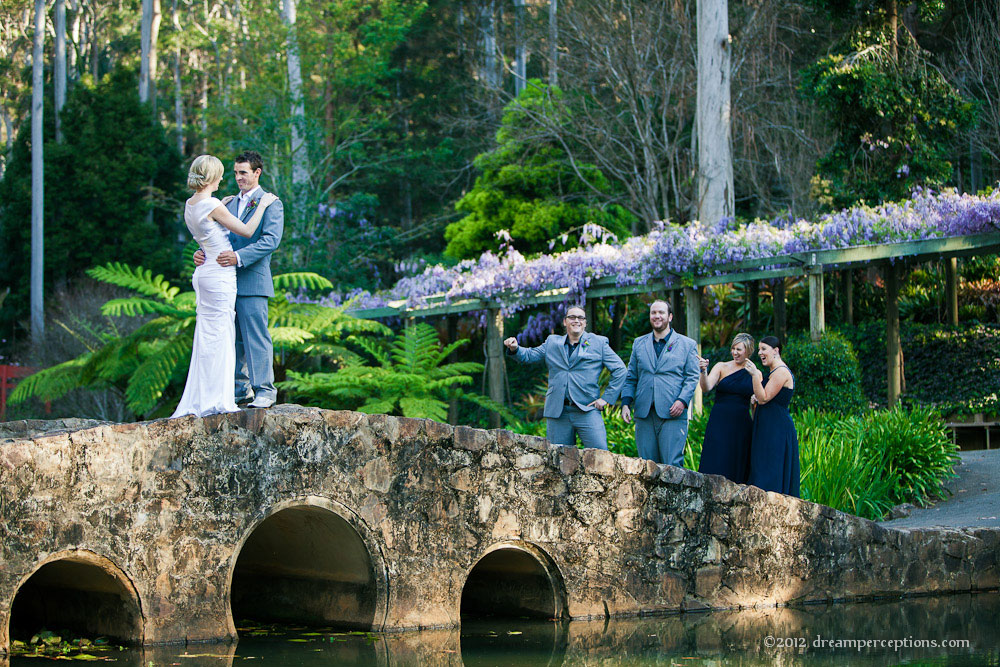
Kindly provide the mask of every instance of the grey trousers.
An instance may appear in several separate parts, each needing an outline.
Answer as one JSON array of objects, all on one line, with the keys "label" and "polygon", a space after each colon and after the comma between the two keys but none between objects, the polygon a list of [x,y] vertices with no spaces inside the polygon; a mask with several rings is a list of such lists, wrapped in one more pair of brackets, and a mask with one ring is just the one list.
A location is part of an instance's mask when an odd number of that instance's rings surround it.
[{"label": "grey trousers", "polygon": [[235,305],[236,317],[236,354],[235,395],[237,400],[250,396],[277,399],[277,391],[274,385],[273,358],[273,345],[268,329],[268,298],[263,296],[237,296]]},{"label": "grey trousers", "polygon": [[575,446],[575,437],[578,433],[583,447],[607,450],[607,434],[601,412],[597,410],[583,411],[574,405],[564,407],[561,415],[557,418],[547,418],[546,435],[550,443],[569,446]]},{"label": "grey trousers", "polygon": [[661,419],[652,408],[647,418],[635,418],[635,438],[639,457],[659,463],[664,463],[683,468],[684,453],[688,426],[687,412],[675,419]]}]

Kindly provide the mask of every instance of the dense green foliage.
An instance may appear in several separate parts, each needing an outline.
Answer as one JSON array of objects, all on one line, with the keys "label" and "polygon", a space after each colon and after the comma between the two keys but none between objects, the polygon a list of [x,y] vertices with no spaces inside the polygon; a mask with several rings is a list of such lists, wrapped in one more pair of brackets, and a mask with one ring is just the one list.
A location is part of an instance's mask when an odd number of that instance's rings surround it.
[{"label": "dense green foliage", "polygon": [[[100,343],[78,357],[40,371],[22,381],[11,395],[10,402],[16,404],[31,398],[46,400],[56,399],[75,389],[116,387],[123,392],[129,409],[137,416],[152,417],[169,415],[179,399],[189,367],[195,326],[195,292],[182,292],[159,275],[155,276],[147,269],[115,263],[92,269],[87,273],[95,279],[137,292],[136,296],[112,299],[101,309],[105,315],[149,318],[128,335],[103,334]],[[284,291],[314,288],[331,288],[330,282],[314,273],[280,274],[274,277],[276,296],[269,300],[269,329],[276,348],[288,349],[291,354],[320,356],[345,362],[354,359],[354,355],[336,344],[345,334],[367,331],[385,331],[382,325],[345,316],[342,309],[289,301]]]},{"label": "dense green foliage", "polygon": [[803,72],[801,92],[825,111],[836,138],[830,150],[818,160],[813,196],[832,209],[860,203],[874,203],[905,198],[916,185],[936,187],[952,181],[954,152],[964,133],[972,127],[975,119],[975,105],[962,97],[917,45],[907,42],[896,44],[894,35],[865,25],[855,29],[838,51],[822,58]]},{"label": "dense green foliage", "polygon": [[872,411],[859,416],[842,416],[808,410],[795,417],[800,447],[802,497],[866,518],[880,519],[895,505],[906,502],[921,504],[943,497],[943,482],[953,475],[952,467],[957,460],[956,448],[943,425],[940,415],[927,408],[896,408],[886,411]]},{"label": "dense green foliage", "polygon": [[858,413],[868,405],[861,390],[861,375],[858,358],[850,341],[837,332],[827,331],[819,342],[813,342],[808,333],[793,335],[781,350],[783,360],[787,363],[794,376],[795,394],[791,408],[796,411],[811,409],[848,414]]},{"label": "dense green foliage", "polygon": [[[560,105],[561,93],[553,88],[551,98],[546,87],[536,81],[505,108],[502,124],[496,135],[497,147],[478,156],[473,164],[482,172],[471,191],[456,204],[456,208],[468,215],[446,228],[447,254],[458,259],[478,257],[484,251],[497,250],[501,243],[496,236],[503,230],[511,236],[511,246],[525,254],[550,251],[552,241],[587,224],[598,225],[623,238],[628,233],[634,217],[617,205],[601,207],[599,194],[610,190],[610,183],[595,165],[571,161],[556,135],[533,125],[529,111],[535,106]],[[569,239],[568,234],[559,244],[562,250]]]},{"label": "dense green foliage", "polygon": [[[904,324],[901,329],[901,345],[903,354],[905,389],[902,400],[909,404],[934,406],[944,414],[1000,413],[1000,325],[970,324],[954,328],[931,325]],[[882,405],[886,404],[886,369],[885,324],[878,322],[867,322],[841,331],[851,339],[860,356],[866,360],[861,375],[863,389],[868,401]]]},{"label": "dense green foliage", "polygon": [[335,372],[289,372],[287,380],[278,384],[293,399],[321,407],[335,409],[353,409],[372,414],[390,414],[447,421],[449,398],[460,398],[480,406],[508,413],[485,398],[462,390],[473,383],[472,374],[482,372],[483,365],[476,362],[457,362],[445,363],[453,352],[469,342],[462,338],[442,348],[435,329],[423,322],[408,327],[392,338],[387,346],[376,340],[358,337],[350,339],[374,359],[377,365],[366,365],[359,359],[350,361]]},{"label": "dense green foliage", "polygon": [[[181,159],[160,124],[152,122],[152,110],[138,101],[135,74],[119,68],[98,82],[85,78],[72,88],[62,115],[64,142],[55,143],[53,118],[46,118],[45,171],[45,284],[49,287],[78,278],[87,268],[113,261],[142,264],[154,272],[173,276],[179,265],[178,233],[184,229],[179,217],[183,193]],[[0,291],[9,286],[11,292],[3,310],[1,327],[27,316],[31,237],[31,175],[30,122],[23,122],[0,186]]]}]

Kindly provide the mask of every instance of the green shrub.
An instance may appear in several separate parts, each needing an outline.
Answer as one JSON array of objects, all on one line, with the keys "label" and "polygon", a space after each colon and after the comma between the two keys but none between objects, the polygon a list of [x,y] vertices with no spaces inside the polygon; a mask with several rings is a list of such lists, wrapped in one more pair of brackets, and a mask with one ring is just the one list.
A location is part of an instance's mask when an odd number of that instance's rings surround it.
[{"label": "green shrub", "polygon": [[880,519],[895,505],[905,502],[924,504],[943,495],[943,482],[953,476],[952,467],[957,459],[956,447],[948,436],[940,415],[930,409],[897,407],[891,410],[868,412],[862,415],[841,416],[809,410],[796,414],[795,419],[800,446],[802,496],[809,500],[870,519]]},{"label": "green shrub", "polygon": [[[996,414],[1000,409],[1000,325],[964,324],[955,328],[936,325],[903,325],[901,333],[904,385],[903,400],[905,404],[932,406],[945,415],[982,412]],[[845,329],[841,332],[851,340],[860,358],[866,360],[861,372],[862,387],[867,400],[878,405],[886,405],[886,354],[885,327],[884,323],[872,322]],[[947,392],[941,389],[947,377]]]},{"label": "green shrub", "polygon": [[812,342],[808,334],[793,335],[782,349],[782,358],[786,361],[794,376],[795,394],[791,408],[797,412],[811,408],[822,411],[850,414],[860,413],[866,406],[866,401],[861,389],[861,375],[857,356],[850,341],[838,332],[827,331],[820,342]]}]

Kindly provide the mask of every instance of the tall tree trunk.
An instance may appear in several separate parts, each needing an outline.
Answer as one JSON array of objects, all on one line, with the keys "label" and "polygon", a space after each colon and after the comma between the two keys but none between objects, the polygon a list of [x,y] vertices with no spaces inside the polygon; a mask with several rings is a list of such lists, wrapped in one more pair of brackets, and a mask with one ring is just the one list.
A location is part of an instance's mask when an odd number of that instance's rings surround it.
[{"label": "tall tree trunk", "polygon": [[62,132],[60,114],[65,104],[67,83],[66,32],[66,15],[65,0],[55,0],[55,9],[54,72],[54,102],[56,142],[62,142]]},{"label": "tall tree trunk", "polygon": [[558,82],[558,0],[550,0],[549,5],[549,85],[556,86]]},{"label": "tall tree trunk", "polygon": [[898,12],[896,0],[886,0],[886,10],[890,44],[889,44],[891,56],[894,62],[898,62]]},{"label": "tall tree trunk", "polygon": [[44,258],[44,233],[43,210],[44,201],[43,134],[43,55],[45,32],[45,0],[35,0],[35,15],[32,60],[31,150],[32,154],[31,259],[30,282],[30,305],[31,337],[34,342],[40,344],[45,337],[44,326],[43,280]]},{"label": "tall tree trunk", "polygon": [[81,39],[82,9],[79,5],[79,0],[71,0],[70,7],[73,13],[72,20],[70,24],[70,36],[73,47],[68,53],[68,70],[72,72],[72,78],[76,79],[79,75],[78,66],[78,54],[81,43]]},{"label": "tall tree trunk", "polygon": [[308,173],[305,162],[306,158],[303,136],[305,118],[303,96],[303,89],[300,56],[296,30],[296,0],[282,0],[282,17],[286,24],[287,32],[287,62],[289,89],[291,100],[291,125],[292,179],[295,190],[295,200],[300,198],[299,189],[308,182]]},{"label": "tall tree trunk", "polygon": [[[185,148],[185,139],[184,128],[185,124],[182,81],[181,76],[181,48],[178,40],[175,46],[173,67],[174,89],[174,108],[177,133],[176,140],[179,153],[184,156]],[[171,11],[171,22],[177,33],[181,34],[181,27],[177,10],[177,0],[173,0]]]},{"label": "tall tree trunk", "polygon": [[525,9],[525,0],[514,0],[515,8],[515,32],[516,52],[515,56],[516,60],[515,67],[515,95],[520,95],[526,84],[526,67],[527,49],[525,39],[524,19]]},{"label": "tall tree trunk", "polygon": [[698,149],[698,217],[703,224],[713,224],[719,220],[734,215],[733,171],[731,145],[731,122],[730,84],[731,76],[730,51],[730,37],[728,31],[728,0],[697,0],[698,69],[697,112],[696,122]]},{"label": "tall tree trunk", "polygon": [[480,36],[480,46],[482,53],[482,64],[479,78],[482,83],[492,90],[499,88],[500,78],[498,74],[497,59],[496,12],[493,0],[480,0],[478,8],[479,13],[478,20]]},{"label": "tall tree trunk", "polygon": [[151,102],[155,114],[156,97],[155,86],[157,64],[156,47],[161,16],[160,0],[142,0],[141,39],[141,56],[139,90],[139,97],[142,102]]}]

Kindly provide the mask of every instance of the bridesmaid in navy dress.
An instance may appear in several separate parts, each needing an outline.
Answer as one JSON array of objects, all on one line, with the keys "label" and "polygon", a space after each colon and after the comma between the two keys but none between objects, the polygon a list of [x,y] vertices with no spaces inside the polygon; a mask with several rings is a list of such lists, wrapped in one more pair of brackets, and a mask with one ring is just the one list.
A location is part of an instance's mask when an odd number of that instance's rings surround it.
[{"label": "bridesmaid in navy dress", "polygon": [[757,404],[754,420],[750,459],[750,469],[748,483],[767,491],[773,491],[797,497],[800,493],[799,449],[796,430],[788,409],[794,391],[794,379],[790,370],[780,357],[781,344],[775,336],[767,336],[760,341],[758,352],[762,364],[771,371],[765,384],[761,371],[751,364],[749,370],[752,376],[754,394]]},{"label": "bridesmaid in navy dress", "polygon": [[743,483],[747,481],[752,425],[750,414],[750,398],[753,394],[752,376],[747,369],[748,360],[754,349],[754,340],[749,334],[741,333],[734,338],[731,348],[732,361],[718,363],[708,372],[708,359],[700,358],[701,373],[700,384],[705,392],[716,390],[716,395],[706,428],[703,447],[698,472],[722,475],[734,482]]}]

